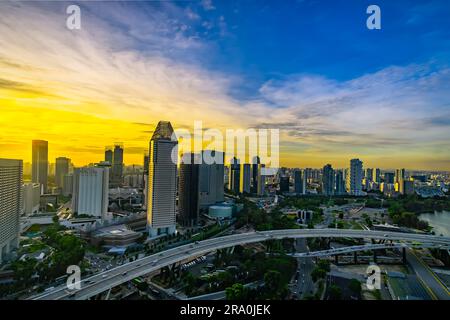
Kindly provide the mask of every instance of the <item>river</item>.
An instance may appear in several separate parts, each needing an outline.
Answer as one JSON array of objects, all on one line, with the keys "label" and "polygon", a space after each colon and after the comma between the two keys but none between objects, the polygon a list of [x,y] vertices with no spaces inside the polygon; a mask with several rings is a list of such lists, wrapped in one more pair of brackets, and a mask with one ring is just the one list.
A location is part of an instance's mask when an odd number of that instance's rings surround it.
[{"label": "river", "polygon": [[442,211],[444,212],[429,213],[423,214],[420,215],[420,219],[428,222],[431,227],[432,225],[434,231],[436,235],[441,235],[441,234],[447,237],[450,237],[450,212],[446,211]]}]

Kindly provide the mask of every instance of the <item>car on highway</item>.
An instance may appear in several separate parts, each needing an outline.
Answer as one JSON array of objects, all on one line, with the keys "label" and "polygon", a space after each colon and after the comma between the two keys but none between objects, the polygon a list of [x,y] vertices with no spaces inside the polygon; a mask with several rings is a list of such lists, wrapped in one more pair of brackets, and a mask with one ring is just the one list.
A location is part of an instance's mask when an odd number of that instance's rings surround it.
[{"label": "car on highway", "polygon": [[126,271],[122,273],[122,276],[126,276],[127,275],[127,271]]}]

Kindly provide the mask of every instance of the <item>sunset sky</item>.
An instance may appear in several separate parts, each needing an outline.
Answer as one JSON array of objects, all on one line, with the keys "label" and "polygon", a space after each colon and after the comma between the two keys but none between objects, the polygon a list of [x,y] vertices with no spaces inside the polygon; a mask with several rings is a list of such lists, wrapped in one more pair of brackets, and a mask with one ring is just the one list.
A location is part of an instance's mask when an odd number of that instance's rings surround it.
[{"label": "sunset sky", "polygon": [[288,1],[170,1],[81,2],[81,30],[66,29],[66,7],[72,2],[16,2],[0,1],[0,158],[16,158],[31,162],[31,139],[49,140],[49,162],[60,156],[67,156],[78,166],[102,160],[105,146],[120,142],[124,144],[126,164],[140,164],[158,120],[169,120],[175,128],[191,128],[195,120],[202,120],[204,128],[277,128],[281,130],[281,164],[290,167],[323,167],[327,162],[338,168],[348,166],[349,159],[359,157],[367,167],[450,170],[450,6],[448,1],[375,1],[382,11],[382,30],[366,29],[366,7],[374,1],[355,0],[329,1],[306,0]]}]

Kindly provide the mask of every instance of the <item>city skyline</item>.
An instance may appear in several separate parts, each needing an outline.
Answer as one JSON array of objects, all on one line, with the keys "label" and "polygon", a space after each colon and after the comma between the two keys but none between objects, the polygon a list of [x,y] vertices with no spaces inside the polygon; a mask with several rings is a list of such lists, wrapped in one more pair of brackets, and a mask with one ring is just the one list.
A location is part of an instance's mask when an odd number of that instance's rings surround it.
[{"label": "city skyline", "polygon": [[103,159],[104,147],[120,140],[124,145],[124,164],[140,164],[153,129],[161,118],[172,122],[174,128],[191,128],[195,120],[202,120],[206,128],[280,128],[280,166],[321,168],[329,162],[334,168],[347,167],[349,159],[360,158],[366,167],[389,169],[403,167],[413,170],[450,170],[450,143],[447,138],[450,132],[449,83],[448,7],[444,1],[414,3],[378,1],[384,16],[382,29],[377,33],[365,28],[366,4],[355,1],[320,7],[312,1],[291,2],[287,5],[211,1],[207,6],[204,2],[184,3],[84,3],[80,5],[83,15],[81,31],[68,30],[64,25],[64,4],[26,3],[2,3],[0,46],[0,100],[2,104],[0,157],[31,161],[30,140],[41,139],[49,142],[48,158],[69,157],[77,167]]}]

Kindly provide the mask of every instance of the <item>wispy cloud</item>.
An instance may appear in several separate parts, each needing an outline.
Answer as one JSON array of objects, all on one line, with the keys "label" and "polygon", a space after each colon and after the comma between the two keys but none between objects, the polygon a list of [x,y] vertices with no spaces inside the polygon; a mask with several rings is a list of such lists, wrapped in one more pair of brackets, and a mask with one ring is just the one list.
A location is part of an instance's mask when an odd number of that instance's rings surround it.
[{"label": "wispy cloud", "polygon": [[[201,37],[193,26],[208,20],[195,11],[164,2],[156,9],[140,4],[119,3],[111,4],[85,3],[82,8],[83,20],[81,31],[70,31],[64,27],[63,4],[1,3],[0,36],[0,101],[8,107],[3,107],[2,139],[27,149],[19,154],[28,154],[30,135],[19,134],[31,126],[39,134],[53,140],[51,146],[65,152],[81,152],[88,158],[102,151],[102,146],[117,140],[128,143],[133,162],[141,161],[139,153],[146,148],[154,125],[160,119],[171,120],[176,127],[191,127],[195,120],[204,120],[204,127],[229,128],[241,127],[278,128],[282,131],[282,161],[287,165],[295,165],[296,157],[309,158],[317,165],[333,156],[341,166],[350,156],[359,155],[379,160],[383,153],[402,159],[411,159],[419,155],[424,159],[439,148],[440,163],[445,163],[445,157],[450,158],[449,134],[450,68],[436,62],[390,67],[346,81],[340,81],[317,74],[283,75],[262,84],[253,100],[238,101],[229,92],[243,84],[244,79],[239,75],[210,70],[205,62],[215,49],[214,45]],[[224,16],[219,15],[214,22],[224,34],[228,33]],[[67,127],[79,132],[71,132],[71,149],[65,148]],[[210,12],[215,8],[211,1],[203,1],[203,9]],[[55,119],[55,114],[65,118],[70,113],[70,119]],[[96,128],[95,120],[106,122]],[[93,139],[100,145],[92,149]],[[121,128],[108,129],[107,124]]]}]

